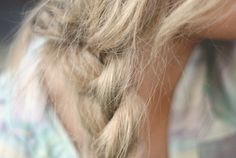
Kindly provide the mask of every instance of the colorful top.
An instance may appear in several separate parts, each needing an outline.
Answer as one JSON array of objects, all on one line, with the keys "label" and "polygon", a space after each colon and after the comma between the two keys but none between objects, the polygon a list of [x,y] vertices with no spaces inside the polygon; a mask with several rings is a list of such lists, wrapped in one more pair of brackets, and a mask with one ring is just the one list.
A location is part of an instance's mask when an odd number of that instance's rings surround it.
[{"label": "colorful top", "polygon": [[[169,158],[235,158],[236,152],[236,98],[234,94],[236,94],[236,73],[233,72],[236,67],[236,44],[232,41],[226,41],[222,42],[205,40],[195,48],[184,72],[179,82],[173,99],[171,113],[169,133]],[[34,72],[39,60],[38,54],[40,47],[46,40],[37,37],[30,45],[27,53],[20,67],[18,72],[3,72],[0,78],[0,158],[79,158],[77,151],[59,119],[47,101],[47,97],[40,85],[40,81],[32,78]]]},{"label": "colorful top", "polygon": [[236,158],[236,70],[236,45],[235,41],[214,41],[206,40],[196,47],[183,74],[181,79],[178,84],[172,104],[171,117],[169,135],[169,157],[172,158]]},{"label": "colorful top", "polygon": [[52,107],[48,105],[47,99],[41,88],[38,80],[30,78],[35,69],[37,63],[36,57],[39,50],[39,46],[45,41],[39,38],[29,46],[28,52],[21,65],[18,72],[10,73],[12,72],[6,72],[1,75],[0,80],[0,158],[79,158],[79,157],[73,144],[52,108]]}]

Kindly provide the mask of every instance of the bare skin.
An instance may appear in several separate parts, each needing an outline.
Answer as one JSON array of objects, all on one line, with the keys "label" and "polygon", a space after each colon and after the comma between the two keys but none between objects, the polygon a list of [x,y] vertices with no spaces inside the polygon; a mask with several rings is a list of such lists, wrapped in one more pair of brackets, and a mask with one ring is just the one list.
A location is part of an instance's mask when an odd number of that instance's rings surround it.
[{"label": "bare skin", "polygon": [[[169,63],[166,68],[165,75],[164,74],[162,85],[157,87],[148,105],[148,110],[149,110],[147,122],[146,127],[147,131],[144,132],[144,136],[146,139],[148,145],[147,158],[167,158],[168,148],[167,139],[168,141],[168,130],[169,112],[171,103],[171,99],[178,80],[180,77],[186,63],[190,55],[197,43],[197,41],[193,40],[185,40],[175,46],[174,46],[176,54],[178,60],[174,60]],[[149,90],[156,86],[156,81],[158,80],[158,76],[153,75],[155,70],[150,69],[152,68],[147,68],[147,71],[144,71],[144,79],[140,88],[139,91],[140,96],[146,101],[150,98],[152,92]]]},{"label": "bare skin", "polygon": [[[226,16],[213,25],[199,33],[197,38],[190,39],[186,40],[185,39],[180,43],[179,43],[174,46],[175,54],[177,56],[178,62],[174,61],[170,62],[167,66],[165,72],[162,85],[158,87],[149,104],[149,111],[147,123],[147,127],[149,130],[144,133],[144,138],[146,138],[149,147],[147,157],[150,158],[168,158],[168,127],[171,103],[171,101],[175,88],[184,68],[189,57],[194,48],[201,40],[206,38],[216,40],[214,39],[225,40],[236,40],[236,32],[235,28],[236,20],[235,21],[236,13],[236,1],[234,0],[229,1],[231,8],[226,10],[225,14]],[[144,74],[144,79],[141,87],[139,93],[143,99],[147,101],[150,96],[150,89],[155,86],[157,80],[152,69],[147,69]],[[157,61],[153,63],[154,65],[159,62],[157,58]],[[165,87],[162,90],[161,87]]]}]

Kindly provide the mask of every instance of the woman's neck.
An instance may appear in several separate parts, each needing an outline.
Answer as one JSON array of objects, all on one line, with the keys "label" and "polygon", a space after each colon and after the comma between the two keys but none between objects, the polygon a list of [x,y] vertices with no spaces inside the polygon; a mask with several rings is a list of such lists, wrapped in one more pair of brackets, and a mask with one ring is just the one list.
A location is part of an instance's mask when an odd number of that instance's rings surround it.
[{"label": "woman's neck", "polygon": [[[194,40],[184,40],[174,45],[172,45],[174,49],[172,49],[174,53],[172,56],[170,52],[165,52],[166,54],[170,54],[166,61],[166,66],[161,68],[159,67],[155,67],[158,63],[160,59],[157,58],[155,62],[152,63],[155,65],[149,65],[156,69],[147,68],[142,75],[144,76],[142,83],[140,87],[139,92],[140,96],[147,102],[149,101],[148,114],[147,121],[145,129],[144,136],[148,146],[148,158],[168,158],[168,147],[168,130],[169,112],[171,103],[171,99],[175,88],[178,81],[181,75],[189,57],[194,48],[198,42]],[[154,88],[155,86],[155,91],[150,91]],[[175,55],[174,59],[173,55]]]}]

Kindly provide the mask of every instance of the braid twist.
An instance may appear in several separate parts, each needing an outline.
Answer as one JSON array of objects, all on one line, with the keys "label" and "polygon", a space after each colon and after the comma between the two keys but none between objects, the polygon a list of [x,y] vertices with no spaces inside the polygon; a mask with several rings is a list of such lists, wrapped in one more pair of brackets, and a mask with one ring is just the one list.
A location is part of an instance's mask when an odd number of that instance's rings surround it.
[{"label": "braid twist", "polygon": [[[92,38],[87,32],[92,32],[92,26],[90,30],[85,28],[91,21],[82,24],[79,19],[79,15],[73,16],[73,10],[78,7],[67,5],[65,1],[53,0],[47,3],[36,15],[32,22],[34,32],[48,37],[47,47],[47,51],[44,51],[44,57],[52,59],[47,64],[51,65],[53,59],[57,63],[56,65],[62,64],[59,70],[57,66],[50,66],[62,75],[64,80],[69,77],[69,82],[65,84],[68,87],[72,87],[77,94],[77,107],[81,123],[88,134],[90,142],[87,147],[90,152],[91,157],[102,158],[124,158],[130,155],[137,154],[138,138],[138,133],[144,110],[142,103],[132,86],[131,79],[133,71],[132,55],[134,51],[133,49],[124,50],[122,45],[118,43],[114,46],[104,48],[96,42],[97,34]],[[88,4],[84,4],[84,6],[93,7]],[[87,17],[85,12],[83,16]],[[70,14],[67,13],[69,9]],[[75,0],[71,2],[77,2]],[[48,51],[53,50],[53,52]]]},{"label": "braid twist", "polygon": [[215,22],[222,13],[219,8],[224,8],[227,1],[217,0],[212,1],[206,0],[102,0],[41,0],[40,4],[34,9],[25,21],[21,31],[14,47],[12,61],[14,68],[19,64],[30,41],[35,34],[45,37],[46,41],[40,55],[41,62],[37,68],[43,72],[36,75],[43,75],[36,77],[43,78],[50,100],[56,108],[61,104],[66,105],[65,108],[77,111],[78,125],[86,132],[85,147],[81,148],[81,156],[88,158],[134,158],[142,157],[139,148],[142,144],[139,133],[142,121],[146,113],[144,102],[138,94],[139,87],[142,83],[143,71],[154,62],[156,63],[155,67],[148,67],[155,70],[154,75],[158,75],[157,81],[165,75],[164,71],[168,62],[167,57],[174,55],[171,46],[181,38],[190,36],[200,32]]}]

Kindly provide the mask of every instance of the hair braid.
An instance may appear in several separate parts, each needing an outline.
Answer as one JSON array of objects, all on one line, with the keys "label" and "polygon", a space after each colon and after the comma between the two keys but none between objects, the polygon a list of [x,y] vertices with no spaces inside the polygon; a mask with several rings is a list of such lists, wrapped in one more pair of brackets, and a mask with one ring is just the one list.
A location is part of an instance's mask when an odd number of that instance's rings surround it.
[{"label": "hair braid", "polygon": [[[42,51],[41,67],[50,98],[55,105],[60,104],[62,101],[68,109],[75,105],[79,114],[78,122],[83,128],[88,136],[85,149],[80,152],[84,157],[99,158],[116,158],[141,157],[138,148],[142,144],[139,136],[139,132],[142,121],[145,114],[145,107],[142,99],[138,95],[135,75],[141,66],[137,68],[138,64],[135,58],[140,58],[138,42],[144,40],[147,45],[151,44],[150,60],[162,56],[165,51],[168,47],[167,43],[174,39],[174,37],[194,29],[200,30],[199,24],[204,23],[207,18],[201,18],[197,22],[198,17],[203,15],[212,8],[216,7],[221,0],[210,1],[203,7],[199,7],[196,0],[179,0],[178,3],[173,0],[61,0],[42,0],[41,4],[32,13],[27,22],[31,32],[29,36],[33,33],[47,38],[47,40]],[[190,16],[187,14],[194,9],[198,9]],[[198,0],[203,3],[209,0]]]}]

